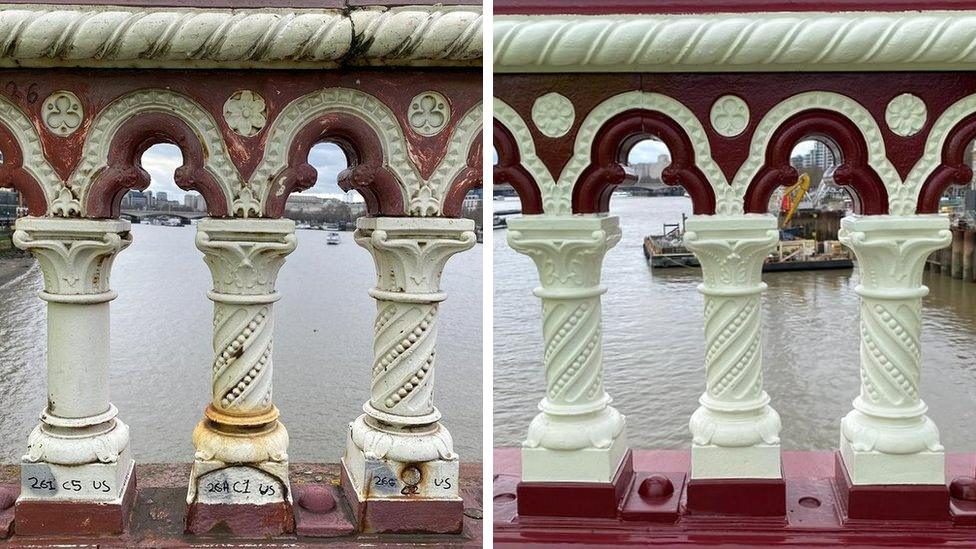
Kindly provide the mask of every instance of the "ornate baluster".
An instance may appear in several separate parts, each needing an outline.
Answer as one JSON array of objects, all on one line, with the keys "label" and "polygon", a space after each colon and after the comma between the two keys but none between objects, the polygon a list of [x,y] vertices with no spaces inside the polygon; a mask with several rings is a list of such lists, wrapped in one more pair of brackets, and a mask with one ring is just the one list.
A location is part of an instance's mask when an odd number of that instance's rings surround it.
[{"label": "ornate baluster", "polygon": [[363,528],[372,531],[411,529],[442,532],[460,531],[463,511],[458,491],[459,462],[450,433],[439,421],[441,415],[432,402],[439,303],[448,297],[439,287],[443,267],[452,255],[472,247],[476,240],[473,221],[465,219],[426,218],[359,218],[355,240],[373,255],[378,277],[377,286],[369,292],[377,302],[370,398],[363,407],[365,413],[351,423],[343,463],[345,492]]},{"label": "ornate baluster", "polygon": [[[781,427],[780,417],[769,404],[770,399],[763,387],[760,296],[767,286],[762,281],[762,265],[779,240],[776,218],[766,215],[742,216],[695,216],[687,221],[684,241],[702,265],[703,283],[698,287],[704,298],[706,388],[699,400],[701,405],[691,417],[692,449],[691,479],[688,485],[687,502],[689,510],[744,515],[785,515],[785,484],[782,479],[779,432]],[[733,484],[727,479],[741,479]]]},{"label": "ornate baluster", "polygon": [[[22,485],[16,512],[16,528],[18,535],[119,533],[124,529],[135,490],[128,427],[117,418],[117,409],[109,402],[110,322],[110,301],[118,296],[108,285],[112,264],[117,254],[131,243],[129,222],[72,219],[22,218],[17,221],[13,241],[19,248],[32,252],[39,260],[44,279],[44,290],[38,295],[48,303],[48,342],[47,365],[48,403],[41,416],[41,422],[29,436],[27,453],[22,460]],[[50,521],[53,512],[59,515],[59,521]],[[69,512],[65,504],[77,507]]]},{"label": "ornate baluster", "polygon": [[861,280],[856,290],[861,299],[861,392],[853,403],[854,409],[842,419],[840,449],[851,483],[855,485],[920,484],[944,485],[944,451],[936,425],[925,415],[927,407],[919,395],[921,359],[920,339],[922,298],[929,290],[921,283],[925,259],[929,254],[951,244],[948,218],[934,215],[912,216],[852,216],[843,219],[839,239],[857,255]]},{"label": "ornate baluster", "polygon": [[[541,284],[534,292],[542,301],[546,395],[539,404],[540,413],[532,420],[522,451],[522,483],[564,482],[609,484],[613,482],[628,452],[625,431],[625,417],[610,405],[611,399],[603,388],[602,323],[601,296],[607,289],[600,284],[603,257],[621,238],[618,218],[605,216],[553,216],[540,215],[515,218],[509,222],[508,241],[511,248],[532,258],[538,268]],[[524,483],[520,488],[520,514],[544,514],[546,510],[535,510],[522,504],[531,500],[529,494],[522,498]]]},{"label": "ornate baluster", "polygon": [[767,285],[761,281],[763,261],[779,242],[776,219],[770,215],[740,217],[694,216],[686,224],[685,244],[697,257],[702,267],[703,281],[698,290],[704,295],[706,389],[699,400],[701,405],[691,417],[690,426],[693,438],[691,479],[747,478],[781,478],[779,433],[781,425],[779,415],[769,406],[770,398],[763,389],[760,297]]},{"label": "ornate baluster", "polygon": [[[188,530],[195,533],[208,531],[221,522],[239,532],[270,534],[285,532],[293,529],[292,498],[288,474],[288,433],[278,419],[279,412],[272,401],[273,304],[281,297],[275,289],[276,277],[288,254],[296,248],[295,225],[291,220],[245,219],[208,219],[199,221],[196,243],[212,273],[214,289],[207,294],[214,303],[214,348],[212,401],[192,435],[196,449],[187,498],[191,506],[187,522]],[[226,505],[249,504],[249,513],[227,512]]]}]

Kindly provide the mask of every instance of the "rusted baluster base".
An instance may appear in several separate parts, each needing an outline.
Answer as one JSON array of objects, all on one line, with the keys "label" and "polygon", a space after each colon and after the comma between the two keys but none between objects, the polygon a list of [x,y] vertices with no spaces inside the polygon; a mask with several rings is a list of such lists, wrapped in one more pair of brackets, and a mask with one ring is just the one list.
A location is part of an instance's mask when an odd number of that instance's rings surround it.
[{"label": "rusted baluster base", "polygon": [[383,533],[439,533],[448,534],[461,533],[463,526],[463,501],[459,498],[455,500],[442,499],[378,498],[361,498],[357,492],[347,470],[345,463],[342,465],[342,486],[346,501],[351,509],[356,523],[362,532]]}]

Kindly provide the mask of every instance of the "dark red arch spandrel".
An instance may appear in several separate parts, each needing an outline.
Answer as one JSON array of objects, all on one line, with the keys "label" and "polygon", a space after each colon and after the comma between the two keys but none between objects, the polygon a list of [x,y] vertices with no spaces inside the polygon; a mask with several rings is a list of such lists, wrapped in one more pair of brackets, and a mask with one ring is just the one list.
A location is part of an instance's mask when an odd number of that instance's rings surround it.
[{"label": "dark red arch spandrel", "polygon": [[470,146],[466,158],[466,166],[453,180],[445,196],[442,212],[443,217],[460,217],[462,213],[463,202],[467,194],[472,190],[483,186],[482,161],[483,142],[481,133],[479,133]]},{"label": "dark red arch spandrel", "polygon": [[923,184],[919,194],[916,213],[921,214],[938,212],[940,199],[948,188],[953,185],[965,185],[971,183],[973,176],[973,169],[964,163],[964,156],[967,148],[976,138],[976,113],[965,118],[952,128],[946,138],[941,153],[941,162],[929,176]]},{"label": "dark red arch spandrel", "polygon": [[595,135],[591,147],[591,162],[581,173],[574,187],[572,203],[574,213],[596,213],[608,211],[610,198],[615,188],[626,181],[636,181],[636,174],[627,165],[627,154],[638,141],[652,137],[658,138],[667,146],[671,156],[671,164],[662,172],[662,181],[668,185],[679,185],[687,191],[692,200],[694,214],[714,214],[716,205],[715,195],[705,175],[696,165],[693,145],[689,137],[679,124],[665,114],[654,111],[636,109],[621,113],[607,121]]},{"label": "dark red arch spandrel", "polygon": [[317,180],[317,171],[308,162],[309,151],[318,143],[331,142],[340,147],[346,156],[349,167],[338,175],[338,185],[345,191],[356,190],[363,196],[368,215],[403,216],[404,212],[403,196],[397,177],[384,164],[384,152],[379,137],[365,121],[353,115],[345,113],[328,113],[320,116],[306,124],[296,135],[289,147],[288,164],[271,184],[264,214],[268,217],[277,218],[283,214],[286,201],[290,194],[311,188]]},{"label": "dark red arch spandrel", "polygon": [[521,210],[523,214],[543,214],[543,207],[540,188],[533,177],[522,165],[517,141],[507,128],[496,119],[493,122],[493,142],[498,159],[497,163],[493,168],[493,184],[508,184],[514,189],[521,202]]},{"label": "dark red arch spandrel", "polygon": [[145,190],[150,184],[150,175],[142,168],[141,159],[144,152],[153,145],[164,143],[178,146],[183,157],[183,164],[174,172],[174,181],[179,188],[188,191],[193,190],[199,192],[206,201],[209,215],[213,217],[227,217],[229,211],[226,197],[218,181],[205,168],[206,153],[205,148],[194,130],[182,120],[174,116],[161,113],[147,113],[132,117],[121,126],[112,139],[106,166],[96,177],[85,199],[87,216],[93,218],[115,218],[119,216],[122,197],[130,190]]},{"label": "dark red arch spandrel", "polygon": [[867,145],[859,127],[842,115],[828,110],[815,109],[799,113],[782,123],[774,133],[767,146],[764,164],[750,183],[744,198],[746,213],[767,213],[770,198],[777,187],[795,184],[799,174],[790,163],[791,153],[796,145],[806,139],[819,137],[831,140],[842,152],[841,162],[834,172],[834,179],[837,184],[851,188],[855,197],[855,212],[866,215],[879,215],[888,213],[888,196],[884,183],[868,162],[869,154]]},{"label": "dark red arch spandrel", "polygon": [[0,187],[13,188],[21,194],[28,208],[29,214],[33,216],[42,216],[46,215],[48,207],[46,196],[41,183],[23,168],[23,154],[17,141],[13,134],[6,125],[0,123],[0,154],[2,154],[2,162],[0,162]]}]

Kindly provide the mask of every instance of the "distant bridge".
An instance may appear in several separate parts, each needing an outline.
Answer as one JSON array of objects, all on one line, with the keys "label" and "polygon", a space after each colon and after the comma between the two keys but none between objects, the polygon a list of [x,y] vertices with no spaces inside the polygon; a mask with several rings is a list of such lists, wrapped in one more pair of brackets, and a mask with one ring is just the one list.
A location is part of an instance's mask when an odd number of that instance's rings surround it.
[{"label": "distant bridge", "polygon": [[171,217],[180,218],[185,224],[189,224],[191,220],[204,218],[209,216],[209,212],[189,211],[148,210],[121,210],[120,217],[125,218],[134,223],[140,223],[144,219],[159,217]]}]

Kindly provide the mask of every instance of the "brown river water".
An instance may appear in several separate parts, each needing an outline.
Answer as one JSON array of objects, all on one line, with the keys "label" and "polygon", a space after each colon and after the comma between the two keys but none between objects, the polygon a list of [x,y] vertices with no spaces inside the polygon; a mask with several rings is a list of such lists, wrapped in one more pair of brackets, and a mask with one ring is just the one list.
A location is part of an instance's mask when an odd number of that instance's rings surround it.
[{"label": "brown river water", "polygon": [[[645,198],[614,197],[610,213],[620,216],[623,239],[605,258],[603,280],[609,291],[603,298],[605,383],[615,405],[627,418],[629,440],[633,447],[665,449],[690,446],[688,420],[704,387],[703,325],[702,298],[696,288],[701,281],[700,269],[685,268],[650,271],[641,252],[644,235],[661,232],[663,222],[679,222],[683,213],[691,215],[690,199],[678,197]],[[859,388],[857,269],[853,270],[768,273],[763,276],[769,287],[763,298],[765,387],[784,423],[781,434],[784,449],[810,450],[835,448],[839,441],[839,419],[848,412]],[[544,392],[540,303],[530,292],[539,282],[533,261],[507,247],[504,229],[494,231],[494,446],[518,446]],[[932,290],[924,300],[922,396],[949,452],[976,451],[976,312],[976,285],[926,272],[924,282]],[[495,202],[495,209],[517,209],[517,201]]]}]

